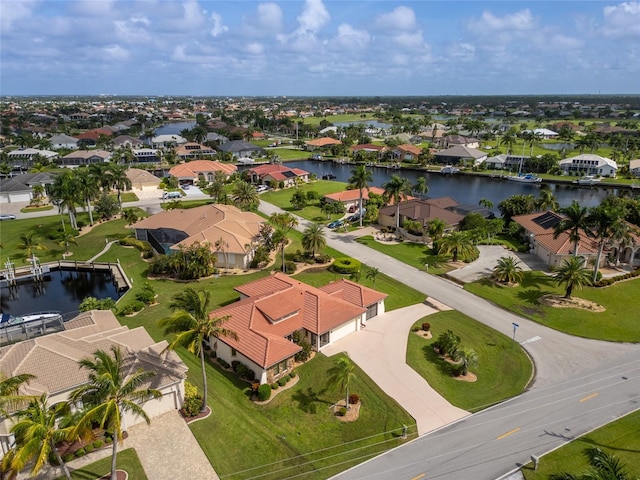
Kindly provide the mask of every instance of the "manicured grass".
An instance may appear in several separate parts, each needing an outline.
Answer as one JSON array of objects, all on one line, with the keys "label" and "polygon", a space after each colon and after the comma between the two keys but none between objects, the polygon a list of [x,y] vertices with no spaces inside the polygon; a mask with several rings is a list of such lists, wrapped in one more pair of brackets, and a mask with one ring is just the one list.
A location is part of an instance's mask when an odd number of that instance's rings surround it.
[{"label": "manicured grass", "polygon": [[169,206],[171,206],[173,201],[178,201],[180,206],[179,208],[186,209],[193,208],[201,206],[215,203],[213,199],[191,200],[169,199],[160,204],[163,210],[167,210]]},{"label": "manicured grass", "polygon": [[605,288],[588,287],[574,292],[573,296],[589,300],[605,307],[605,312],[594,312],[573,308],[554,308],[541,305],[537,299],[546,294],[564,294],[564,289],[557,286],[553,278],[538,272],[525,272],[523,283],[516,287],[507,287],[498,285],[486,279],[466,284],[464,288],[472,293],[487,299],[505,308],[549,327],[577,336],[619,342],[640,342],[640,324],[637,320],[640,307],[640,296],[638,292],[640,282],[639,278],[620,282]]},{"label": "manicured grass", "polygon": [[55,208],[51,205],[45,205],[47,206],[33,207],[26,207],[19,210],[23,213],[30,213],[53,210],[51,209]]},{"label": "manicured grass", "polygon": [[[129,472],[128,480],[147,480],[147,477],[141,464],[138,455],[132,447],[118,452],[117,457],[117,468]],[[95,480],[106,474],[110,473],[111,465],[111,455],[77,470],[72,471],[71,476],[74,480]],[[55,480],[63,480],[66,478],[63,475]]]},{"label": "manicured grass", "polygon": [[[121,199],[122,203],[130,202],[134,202],[139,200],[138,196],[135,193],[131,192],[122,192],[121,195]],[[116,199],[117,199],[117,194],[113,194],[112,197]]]},{"label": "manicured grass", "polygon": [[339,114],[337,115],[333,115],[326,117],[321,116],[315,117],[308,117],[304,118],[303,123],[310,125],[319,125],[323,119],[331,123],[352,122],[354,123],[359,122],[374,121],[378,119],[370,114],[366,114],[366,116],[362,118],[361,114]]},{"label": "manicured grass", "polygon": [[279,156],[281,161],[285,161],[302,160],[310,158],[313,152],[306,151],[298,148],[273,148],[269,150],[269,154],[274,154]]},{"label": "manicured grass", "polygon": [[[304,473],[304,478],[324,479],[385,450],[399,445],[402,425],[409,425],[409,438],[415,438],[414,420],[405,412],[357,367],[350,391],[359,395],[363,404],[358,421],[345,424],[334,417],[331,406],[345,396],[336,388],[328,388],[329,369],[334,365],[334,359],[318,354],[315,358],[297,369],[300,381],[293,387],[280,393],[268,404],[260,406],[249,401],[249,385],[238,381],[235,376],[208,363],[207,369],[213,413],[208,419],[191,424],[191,429],[219,475],[235,479],[261,478],[276,479]],[[197,381],[199,370],[196,356],[184,357],[190,368],[190,377]]]},{"label": "manicured grass", "polygon": [[[532,363],[519,345],[506,336],[456,311],[444,311],[425,317],[414,324],[419,327],[424,321],[431,324],[432,339],[427,339],[412,332],[409,333],[407,352],[407,364],[427,380],[430,385],[453,405],[469,411],[476,411],[517,395],[524,391],[532,375]],[[440,358],[433,348],[433,344],[439,335],[449,329],[461,338],[461,346],[472,348],[478,354],[478,365],[468,370],[477,375],[477,382],[466,382],[455,379],[450,373],[451,365]]]},{"label": "manicured grass", "polygon": [[521,470],[527,480],[546,480],[551,473],[571,473],[578,476],[588,470],[588,464],[582,452],[586,449],[596,447],[608,453],[615,455],[626,467],[628,478],[640,478],[640,437],[638,433],[638,425],[640,425],[640,410],[639,410],[581,437],[541,458],[537,470],[533,471],[531,463],[527,465]]},{"label": "manicured grass", "polygon": [[[294,210],[291,204],[291,199],[295,191],[294,187],[280,190],[270,190],[260,195],[261,199],[278,207],[308,220],[320,222],[320,223],[329,222],[326,215],[321,212],[319,205],[319,201],[323,196],[327,194],[343,191],[346,189],[346,183],[326,180],[320,180],[307,184],[302,185],[298,188],[303,192],[314,191],[318,193],[319,200],[313,205],[309,205],[301,210]],[[343,215],[333,215],[332,219],[340,218]]]},{"label": "manicured grass", "polygon": [[371,236],[358,237],[357,242],[367,246],[377,251],[423,271],[427,270],[426,264],[430,265],[427,272],[438,275],[449,271],[453,268],[446,263],[448,262],[443,262],[441,256],[433,255],[429,246],[422,244],[408,242],[404,242],[397,244],[385,244],[378,242]]}]

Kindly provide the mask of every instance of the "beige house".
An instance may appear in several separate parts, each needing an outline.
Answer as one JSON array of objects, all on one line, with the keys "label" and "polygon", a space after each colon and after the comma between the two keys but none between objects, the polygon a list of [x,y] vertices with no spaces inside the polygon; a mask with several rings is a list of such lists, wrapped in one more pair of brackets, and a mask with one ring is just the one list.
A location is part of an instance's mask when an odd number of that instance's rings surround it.
[{"label": "beige house", "polygon": [[[79,368],[78,361],[91,357],[96,350],[108,351],[114,346],[120,347],[125,355],[125,360],[130,372],[141,368],[156,374],[139,388],[156,388],[163,394],[160,398],[147,401],[142,407],[151,418],[182,407],[187,367],[175,352],[166,350],[167,341],[155,342],[143,327],[131,329],[120,324],[112,312],[95,310],[83,313],[64,324],[65,330],[24,341],[0,348],[0,372],[7,377],[28,373],[37,377],[21,388],[21,394],[39,396],[47,393],[51,405],[67,401],[71,392],[77,387],[88,381],[87,370]],[[9,433],[12,425],[11,420],[4,418],[0,421],[0,458],[6,453],[13,443],[13,436]],[[123,419],[124,430],[145,420],[127,413]]]},{"label": "beige house", "polygon": [[255,213],[242,211],[236,207],[229,205],[214,204],[188,209],[176,209],[164,211],[144,219],[132,225],[137,239],[149,242],[158,253],[170,254],[184,247],[188,247],[198,242],[202,244],[208,243],[211,249],[216,255],[216,265],[231,268],[245,269],[249,267],[257,246],[256,239],[265,220]]},{"label": "beige house", "polygon": [[158,177],[155,176],[151,173],[145,170],[133,168],[131,168],[126,171],[126,176],[131,180],[132,190],[138,190],[142,191],[147,190],[155,190],[159,189],[161,181]]}]

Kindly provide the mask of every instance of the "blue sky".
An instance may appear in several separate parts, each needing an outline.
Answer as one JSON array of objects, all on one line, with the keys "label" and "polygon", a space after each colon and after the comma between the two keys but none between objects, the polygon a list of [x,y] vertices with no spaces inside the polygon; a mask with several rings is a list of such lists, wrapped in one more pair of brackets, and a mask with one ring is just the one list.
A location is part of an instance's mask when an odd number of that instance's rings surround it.
[{"label": "blue sky", "polygon": [[416,0],[394,1],[297,0],[279,1],[182,1],[160,0],[128,1],[0,0],[0,94],[5,95],[59,94],[184,95],[446,95],[501,94],[640,93],[640,1],[616,2],[594,0],[570,1],[428,1]]}]

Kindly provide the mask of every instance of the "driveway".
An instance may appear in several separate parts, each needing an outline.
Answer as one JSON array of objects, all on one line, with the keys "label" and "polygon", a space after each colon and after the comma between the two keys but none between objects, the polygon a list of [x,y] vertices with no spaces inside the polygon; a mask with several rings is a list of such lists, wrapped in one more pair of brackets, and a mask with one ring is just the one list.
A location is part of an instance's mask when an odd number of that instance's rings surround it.
[{"label": "driveway", "polygon": [[350,358],[359,365],[376,384],[403,407],[416,421],[418,433],[420,436],[469,415],[468,412],[453,406],[435,391],[423,378],[407,365],[405,360],[407,346],[408,334],[414,322],[425,316],[437,312],[439,308],[449,309],[443,305],[431,302],[414,305],[382,314],[367,321],[366,328],[341,339],[323,349],[323,353],[330,356],[340,352],[347,352]]}]

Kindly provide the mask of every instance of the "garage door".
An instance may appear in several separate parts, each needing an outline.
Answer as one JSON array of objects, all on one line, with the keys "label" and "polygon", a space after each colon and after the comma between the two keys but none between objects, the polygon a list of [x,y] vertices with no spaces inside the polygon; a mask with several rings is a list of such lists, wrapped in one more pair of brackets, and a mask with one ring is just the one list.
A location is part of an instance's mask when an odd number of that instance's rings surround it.
[{"label": "garage door", "polygon": [[367,308],[367,312],[366,316],[367,320],[376,316],[377,316],[378,312],[378,304],[376,301],[376,303],[372,305]]}]

